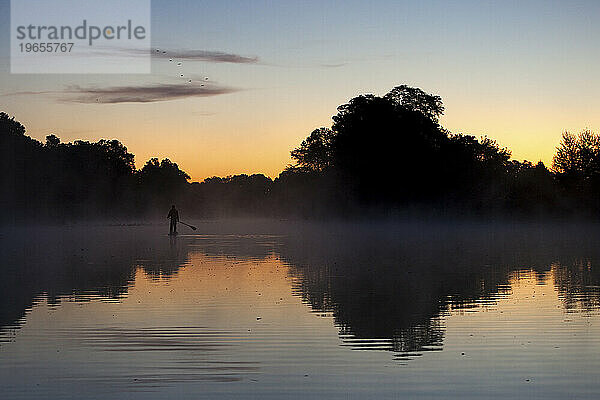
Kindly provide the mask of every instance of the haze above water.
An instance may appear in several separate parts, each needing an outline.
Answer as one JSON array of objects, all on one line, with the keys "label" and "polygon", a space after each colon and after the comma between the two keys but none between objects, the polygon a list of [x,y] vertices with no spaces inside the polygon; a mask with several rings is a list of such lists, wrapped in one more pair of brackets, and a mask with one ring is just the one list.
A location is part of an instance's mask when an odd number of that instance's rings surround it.
[{"label": "haze above water", "polygon": [[599,227],[570,225],[435,223],[308,224],[285,221],[197,222],[198,229],[169,239],[166,226],[99,226],[45,227],[4,230],[0,238],[0,385],[4,398],[116,399],[280,398],[482,398],[591,399],[600,392],[600,271]]}]

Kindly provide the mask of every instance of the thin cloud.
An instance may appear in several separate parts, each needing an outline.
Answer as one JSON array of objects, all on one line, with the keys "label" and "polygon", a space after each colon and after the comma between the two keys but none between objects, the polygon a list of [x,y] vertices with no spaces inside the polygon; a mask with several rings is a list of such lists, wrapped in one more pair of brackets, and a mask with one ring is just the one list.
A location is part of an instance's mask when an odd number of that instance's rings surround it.
[{"label": "thin cloud", "polygon": [[55,94],[60,93],[62,92],[54,91],[19,91],[17,92],[11,92],[0,94],[3,96],[12,96],[31,95],[40,95]]},{"label": "thin cloud", "polygon": [[62,100],[67,102],[82,103],[98,103],[105,104],[128,103],[146,103],[173,100],[194,97],[209,97],[232,93],[239,91],[239,89],[214,85],[202,86],[195,84],[153,84],[155,85],[137,86],[124,86],[104,88],[79,87],[77,86],[69,88],[65,93],[73,95]]},{"label": "thin cloud", "polygon": [[232,93],[240,91],[240,89],[211,84],[207,85],[200,85],[193,83],[180,84],[157,84],[137,86],[122,86],[102,88],[92,87],[71,86],[64,90],[60,91],[24,91],[20,92],[6,93],[5,96],[24,95],[59,95],[61,101],[69,103],[98,104],[139,103],[147,103],[174,100],[193,97],[209,97]]},{"label": "thin cloud", "polygon": [[162,58],[192,61],[200,61],[216,63],[254,64],[259,63],[259,58],[255,56],[244,56],[237,54],[218,51],[196,50],[179,50],[173,51],[161,49],[153,49],[152,55],[156,57]]},{"label": "thin cloud", "polygon": [[213,116],[218,114],[215,112],[211,112],[205,111],[207,112],[201,111],[197,111],[199,112],[192,112],[191,115],[196,116]]},{"label": "thin cloud", "polygon": [[337,68],[342,67],[348,65],[347,61],[342,63],[326,64],[320,64],[321,67],[328,68]]}]

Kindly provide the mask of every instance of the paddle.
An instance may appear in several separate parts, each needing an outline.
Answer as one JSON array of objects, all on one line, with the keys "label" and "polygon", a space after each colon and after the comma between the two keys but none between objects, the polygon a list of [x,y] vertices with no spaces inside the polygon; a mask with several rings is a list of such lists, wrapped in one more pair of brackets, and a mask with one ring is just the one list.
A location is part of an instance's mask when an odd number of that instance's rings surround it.
[{"label": "paddle", "polygon": [[195,231],[197,228],[194,226],[193,226],[181,221],[178,222],[189,227],[193,230]]}]

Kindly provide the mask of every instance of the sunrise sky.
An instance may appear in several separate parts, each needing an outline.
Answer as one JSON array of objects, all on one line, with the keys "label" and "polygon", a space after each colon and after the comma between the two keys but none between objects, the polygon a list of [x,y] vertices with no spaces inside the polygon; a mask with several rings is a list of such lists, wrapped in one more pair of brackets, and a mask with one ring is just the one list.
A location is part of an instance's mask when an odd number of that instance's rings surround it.
[{"label": "sunrise sky", "polygon": [[[81,139],[119,138],[135,156],[138,167],[152,156],[174,160],[196,180],[239,173],[263,173],[274,178],[290,161],[289,152],[316,127],[329,126],[337,106],[360,94],[370,93],[382,95],[398,84],[407,84],[441,96],[447,109],[440,123],[455,133],[461,132],[492,137],[512,150],[514,158],[549,163],[562,131],[600,130],[600,78],[597,71],[600,60],[599,1],[339,1],[152,1],[152,47],[188,56],[179,69],[165,57],[153,58],[151,75],[123,75],[9,74],[10,1],[0,0],[0,108],[26,125],[29,135],[41,140],[52,132],[65,141]],[[120,102],[114,95],[118,87],[142,94],[159,84],[181,86],[180,72],[197,81],[209,78],[206,90],[175,97],[144,97],[146,102]],[[93,89],[102,93],[98,102],[82,100]]]}]

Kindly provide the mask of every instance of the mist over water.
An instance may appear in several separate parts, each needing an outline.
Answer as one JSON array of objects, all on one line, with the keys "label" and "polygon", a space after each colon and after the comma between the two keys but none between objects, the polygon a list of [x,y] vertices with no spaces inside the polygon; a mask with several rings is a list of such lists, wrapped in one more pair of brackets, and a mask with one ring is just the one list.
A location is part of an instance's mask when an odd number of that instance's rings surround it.
[{"label": "mist over water", "polygon": [[596,377],[600,362],[600,271],[599,228],[593,225],[430,222],[317,223],[261,220],[195,221],[198,231],[180,229],[179,237],[167,237],[168,227],[162,225],[30,227],[4,230],[0,243],[2,266],[0,284],[0,385],[8,398],[194,398],[503,398],[588,399],[600,390]]}]

